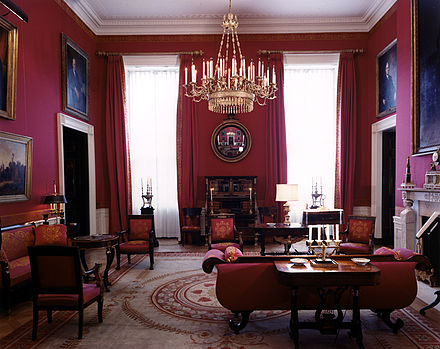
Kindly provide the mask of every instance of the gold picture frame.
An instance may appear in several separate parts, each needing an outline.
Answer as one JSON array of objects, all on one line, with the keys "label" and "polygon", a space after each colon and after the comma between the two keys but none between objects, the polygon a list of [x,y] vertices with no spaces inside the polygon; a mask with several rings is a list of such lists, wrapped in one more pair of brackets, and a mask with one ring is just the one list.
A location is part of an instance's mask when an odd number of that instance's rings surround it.
[{"label": "gold picture frame", "polygon": [[250,150],[251,149],[252,141],[250,133],[246,127],[235,119],[226,119],[219,125],[216,128],[213,132],[211,138],[211,147],[216,156],[222,160],[228,162],[236,162],[241,160],[246,157]]},{"label": "gold picture frame", "polygon": [[0,131],[0,164],[2,164],[0,167],[0,203],[5,202],[11,202],[29,200],[31,195],[31,178],[32,156],[32,151],[33,141],[31,137],[23,136]]},{"label": "gold picture frame", "polygon": [[397,39],[395,39],[390,43],[376,56],[376,111],[377,119],[396,112],[396,98],[397,58]]},{"label": "gold picture frame", "polygon": [[411,115],[411,142],[412,154],[426,154],[436,150],[440,145],[440,127],[438,121],[438,115],[440,111],[440,29],[438,25],[440,18],[440,3],[436,0],[411,0],[411,29],[412,45],[411,68],[412,72]]},{"label": "gold picture frame", "polygon": [[89,85],[89,55],[70,39],[66,34],[62,33],[61,35],[62,49],[62,101],[63,111],[86,121],[89,121],[89,100],[90,96]]},{"label": "gold picture frame", "polygon": [[16,101],[17,79],[17,68],[18,46],[18,31],[16,27],[0,16],[0,67],[1,65],[0,74],[0,117],[12,120],[16,120]]}]

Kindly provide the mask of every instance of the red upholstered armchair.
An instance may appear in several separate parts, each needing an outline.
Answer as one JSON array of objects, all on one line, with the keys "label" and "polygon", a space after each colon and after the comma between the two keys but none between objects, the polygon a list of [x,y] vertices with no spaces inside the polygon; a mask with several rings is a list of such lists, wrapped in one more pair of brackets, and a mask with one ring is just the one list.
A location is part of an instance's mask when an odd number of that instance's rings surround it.
[{"label": "red upholstered armchair", "polygon": [[375,217],[367,216],[349,216],[348,221],[348,226],[347,230],[343,233],[346,239],[341,242],[339,252],[346,254],[369,254],[373,253],[374,243]]},{"label": "red upholstered armchair", "polygon": [[201,231],[200,220],[201,212],[202,208],[183,208],[183,218],[184,222],[181,228],[181,241],[183,247],[187,241],[187,235],[189,234],[191,237],[191,244],[194,238],[200,240]]},{"label": "red upholstered armchair", "polygon": [[120,239],[119,243],[116,247],[117,263],[116,269],[120,270],[120,254],[127,254],[128,259],[128,263],[131,263],[130,255],[135,254],[149,254],[150,258],[150,270],[153,270],[154,260],[154,216],[138,215],[129,215],[128,220],[129,225],[128,230],[116,233],[120,235]]},{"label": "red upholstered armchair", "polygon": [[78,327],[78,338],[82,339],[83,317],[83,310],[96,301],[98,305],[98,320],[102,323],[103,297],[103,291],[101,279],[99,273],[99,265],[84,273],[87,275],[93,273],[96,280],[96,284],[83,284],[83,274],[80,263],[79,248],[70,246],[62,246],[47,245],[43,246],[32,246],[28,247],[32,277],[33,305],[33,320],[32,341],[37,337],[39,310],[46,311],[48,322],[52,322],[52,310],[75,310],[79,312]]},{"label": "red upholstered armchair", "polygon": [[243,252],[243,246],[242,233],[237,231],[235,224],[235,216],[228,214],[218,214],[210,216],[209,221],[208,244],[208,249],[216,249],[220,250],[224,252],[228,246],[233,246],[238,248]]}]

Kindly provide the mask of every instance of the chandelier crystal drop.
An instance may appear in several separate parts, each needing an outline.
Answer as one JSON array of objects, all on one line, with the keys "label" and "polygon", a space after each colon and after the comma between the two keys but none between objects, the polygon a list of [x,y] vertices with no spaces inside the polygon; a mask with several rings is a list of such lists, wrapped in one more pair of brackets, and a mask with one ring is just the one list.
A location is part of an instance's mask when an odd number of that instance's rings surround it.
[{"label": "chandelier crystal drop", "polygon": [[209,61],[203,60],[201,78],[197,79],[197,72],[194,61],[190,68],[191,79],[188,83],[188,67],[185,68],[185,95],[191,98],[196,102],[207,100],[209,110],[216,113],[229,114],[247,113],[253,111],[254,101],[261,105],[265,105],[267,100],[276,99],[276,81],[275,66],[270,70],[269,66],[265,67],[264,62],[259,59],[257,69],[252,59],[246,67],[246,60],[242,54],[237,30],[238,24],[237,16],[231,13],[231,0],[229,0],[229,9],[228,14],[224,15],[222,24],[223,32],[215,65],[212,57]]}]

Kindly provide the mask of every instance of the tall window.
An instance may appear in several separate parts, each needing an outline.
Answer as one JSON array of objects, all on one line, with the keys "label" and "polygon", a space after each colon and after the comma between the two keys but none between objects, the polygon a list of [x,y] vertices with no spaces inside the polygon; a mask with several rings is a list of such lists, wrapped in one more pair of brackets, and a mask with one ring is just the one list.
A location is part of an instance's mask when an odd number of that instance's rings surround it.
[{"label": "tall window", "polygon": [[151,178],[152,188],[156,237],[179,237],[179,226],[177,196],[176,137],[176,121],[178,86],[178,60],[176,56],[169,57],[150,56],[148,57],[124,57],[126,70],[129,149],[130,153],[132,196],[132,208],[133,214],[140,214],[140,209],[143,205],[142,192],[146,194],[146,188]]},{"label": "tall window", "polygon": [[299,201],[292,205],[293,221],[299,221],[299,213],[307,203],[310,208],[312,201],[312,185],[317,187],[319,193],[323,192],[325,208],[334,208],[336,132],[336,103],[337,71],[339,55],[290,55],[286,56],[284,71],[285,106],[288,179],[288,183],[298,183]]}]

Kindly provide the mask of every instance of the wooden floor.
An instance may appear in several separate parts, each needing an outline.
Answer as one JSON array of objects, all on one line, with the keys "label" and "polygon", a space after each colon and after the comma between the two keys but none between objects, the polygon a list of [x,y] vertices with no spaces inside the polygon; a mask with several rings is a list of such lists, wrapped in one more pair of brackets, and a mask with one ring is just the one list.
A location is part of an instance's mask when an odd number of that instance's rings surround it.
[{"label": "wooden floor", "polygon": [[[5,336],[17,328],[32,319],[32,303],[29,297],[24,297],[20,301],[14,304],[10,315],[7,315],[3,309],[0,310],[0,338]],[[162,252],[203,252],[207,250],[205,246],[186,245],[183,247],[174,239],[160,239],[159,247],[155,251]],[[440,312],[435,309],[430,309],[426,311],[426,318],[430,320],[440,328]],[[106,262],[102,252],[102,250],[92,250],[89,256],[90,259],[103,258],[102,264]],[[283,251],[283,246],[276,244],[269,244],[265,247],[267,251]],[[427,304],[417,298],[412,305],[414,309],[418,310]],[[245,246],[246,251],[259,251],[259,246]],[[300,251],[305,251],[305,245],[300,243],[293,245]],[[433,290],[432,300],[435,299]]]}]

